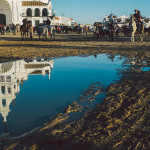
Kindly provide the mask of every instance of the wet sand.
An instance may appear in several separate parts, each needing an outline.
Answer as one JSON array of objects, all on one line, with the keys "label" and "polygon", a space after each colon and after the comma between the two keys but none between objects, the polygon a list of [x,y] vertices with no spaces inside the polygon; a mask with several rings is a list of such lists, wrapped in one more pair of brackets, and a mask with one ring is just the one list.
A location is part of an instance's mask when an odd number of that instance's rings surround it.
[{"label": "wet sand", "polygon": [[[150,149],[150,110],[149,112],[150,104],[150,71],[145,72],[140,70],[142,66],[150,66],[150,37],[145,37],[145,42],[139,42],[131,43],[129,37],[122,37],[112,42],[110,39],[99,39],[98,41],[94,41],[91,34],[87,38],[83,35],[60,35],[56,37],[56,41],[37,41],[37,38],[33,41],[17,41],[18,37],[13,38],[9,36],[9,42],[7,37],[0,37],[0,57],[2,61],[5,60],[25,58],[31,58],[40,56],[43,57],[58,57],[65,56],[88,55],[93,55],[95,56],[100,53],[104,53],[109,54],[111,59],[113,59],[115,55],[119,55],[127,57],[130,62],[133,66],[129,70],[121,71],[122,79],[116,83],[109,86],[106,92],[107,97],[105,99],[102,103],[98,104],[96,108],[88,111],[79,120],[67,123],[65,121],[69,118],[69,114],[72,112],[80,111],[81,107],[77,103],[73,103],[66,107],[63,112],[55,117],[50,121],[46,123],[39,129],[23,137],[16,139],[5,140],[8,138],[3,138],[1,142],[4,144],[2,149],[10,149],[14,150],[29,149],[33,150],[40,149],[47,150],[51,149],[53,150],[62,149],[66,150],[72,149],[103,150],[116,150],[125,149],[131,150],[135,149],[139,150],[144,149]],[[86,94],[92,95],[101,93],[101,88],[95,94],[90,90],[86,90]],[[96,91],[93,88],[92,91]]]}]

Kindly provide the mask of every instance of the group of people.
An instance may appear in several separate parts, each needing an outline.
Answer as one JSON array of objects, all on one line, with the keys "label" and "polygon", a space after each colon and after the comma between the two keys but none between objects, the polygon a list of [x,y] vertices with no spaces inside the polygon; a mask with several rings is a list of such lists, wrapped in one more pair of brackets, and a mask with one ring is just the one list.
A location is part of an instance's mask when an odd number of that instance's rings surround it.
[{"label": "group of people", "polygon": [[[118,25],[115,23],[114,24],[113,18],[110,18],[110,20],[108,24],[106,25],[108,26],[103,25],[102,23],[100,24],[96,24],[96,23],[93,25],[94,39],[96,38],[98,39],[100,37],[104,37],[111,34],[109,33],[112,31],[114,31],[117,37],[118,35],[119,37],[119,31],[120,33]],[[134,11],[136,12],[133,14],[135,22],[136,22],[137,27],[137,31],[139,31],[143,28],[141,28],[143,24],[141,15],[139,10],[135,9]]]},{"label": "group of people", "polygon": [[13,24],[7,25],[3,25],[5,24],[1,25],[0,23],[0,34],[3,35],[11,33],[13,33],[13,35],[17,34],[15,33],[18,32],[18,27],[17,29],[18,26]]},{"label": "group of people", "polygon": [[[0,34],[3,35],[6,33],[9,34],[11,31],[14,34],[16,34],[16,25],[12,24],[10,25],[6,25],[8,26],[2,25],[0,25]],[[136,22],[137,28],[137,30],[141,30],[140,29],[143,23],[141,17],[140,11],[136,9],[133,11],[135,11],[134,15],[133,15]],[[63,27],[61,30],[61,27],[57,27],[53,28],[55,27],[52,28],[51,25],[51,21],[47,18],[46,24],[44,25],[48,26],[49,31],[50,30],[52,29],[51,33],[55,34],[55,31],[56,33],[58,29],[58,33],[59,32],[63,31],[64,33]],[[23,18],[22,24],[23,22],[23,26],[29,27],[29,32],[31,35],[32,37],[33,35],[33,28],[31,23],[28,23],[28,19],[26,17],[24,20]],[[83,31],[85,34],[86,37],[87,35],[88,28],[85,26],[84,28],[80,28],[78,25],[76,28],[76,31],[80,32],[78,33],[83,33],[80,31],[84,30]],[[94,23],[93,30],[93,32],[97,33],[102,30],[103,26],[102,28],[102,25],[98,25],[97,27]],[[108,24],[108,28],[113,29],[119,31],[116,25],[116,28],[115,25],[112,23],[114,22]]]}]

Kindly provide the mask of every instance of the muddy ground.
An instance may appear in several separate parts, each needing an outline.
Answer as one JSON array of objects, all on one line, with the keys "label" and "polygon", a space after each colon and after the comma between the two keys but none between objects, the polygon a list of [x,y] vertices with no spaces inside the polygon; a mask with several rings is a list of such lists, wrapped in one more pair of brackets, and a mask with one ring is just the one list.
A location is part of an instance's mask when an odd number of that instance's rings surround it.
[{"label": "muddy ground", "polygon": [[[93,110],[88,110],[83,117],[76,121],[70,122],[65,122],[69,117],[69,113],[80,111],[82,108],[79,103],[74,102],[65,108],[63,112],[55,117],[50,121],[46,123],[40,128],[26,135],[19,138],[8,139],[4,137],[1,140],[1,149],[18,150],[24,149],[37,150],[35,149],[44,150],[58,150],[56,149],[65,150],[73,149],[102,150],[146,150],[150,149],[150,105],[150,71],[142,71],[140,67],[146,66],[150,66],[150,37],[145,36],[145,42],[139,42],[131,43],[129,37],[121,37],[112,42],[110,39],[99,39],[98,41],[94,41],[91,33],[86,37],[83,35],[76,35],[71,34],[67,35],[57,35],[55,40],[38,41],[37,37],[32,41],[21,41],[19,37],[4,36],[0,37],[0,55],[1,61],[8,60],[18,59],[22,58],[45,57],[75,56],[78,55],[93,55],[96,57],[97,54],[104,53],[109,54],[111,60],[116,55],[126,56],[128,62],[132,66],[120,72],[123,76],[121,80],[116,83],[109,86],[106,92],[107,96],[103,102],[97,105],[97,107]],[[102,93],[101,88],[98,88],[92,85],[83,95],[91,96]]]}]

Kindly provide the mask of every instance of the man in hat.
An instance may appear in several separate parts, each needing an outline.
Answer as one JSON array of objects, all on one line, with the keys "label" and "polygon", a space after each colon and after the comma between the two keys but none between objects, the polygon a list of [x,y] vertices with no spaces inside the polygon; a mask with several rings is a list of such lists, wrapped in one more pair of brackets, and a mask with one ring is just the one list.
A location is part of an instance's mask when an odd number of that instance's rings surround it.
[{"label": "man in hat", "polygon": [[50,26],[51,22],[49,19],[50,18],[47,18],[46,25]]},{"label": "man in hat", "polygon": [[139,12],[136,8],[135,11],[134,9],[135,13],[134,15],[137,27],[137,30],[141,29],[140,28],[141,23],[141,19],[140,10]]},{"label": "man in hat", "polygon": [[23,26],[27,26],[27,20],[28,22],[27,17],[24,19],[23,19],[22,23],[23,21]]}]

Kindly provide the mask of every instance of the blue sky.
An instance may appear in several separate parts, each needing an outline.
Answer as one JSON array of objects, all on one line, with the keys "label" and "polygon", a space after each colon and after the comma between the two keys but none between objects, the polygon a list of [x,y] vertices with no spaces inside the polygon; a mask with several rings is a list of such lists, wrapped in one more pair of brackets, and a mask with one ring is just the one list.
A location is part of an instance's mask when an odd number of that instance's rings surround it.
[{"label": "blue sky", "polygon": [[109,15],[111,12],[112,11],[115,15],[120,16],[124,13],[127,17],[128,16],[133,13],[134,13],[134,9],[136,9],[140,10],[142,15],[148,17],[150,17],[150,0],[50,0],[52,1],[53,9],[57,11],[57,16],[62,15],[72,18],[78,23],[82,24],[86,24],[88,23],[93,24],[95,20],[96,21],[102,21],[102,19],[106,16],[104,15]]}]

